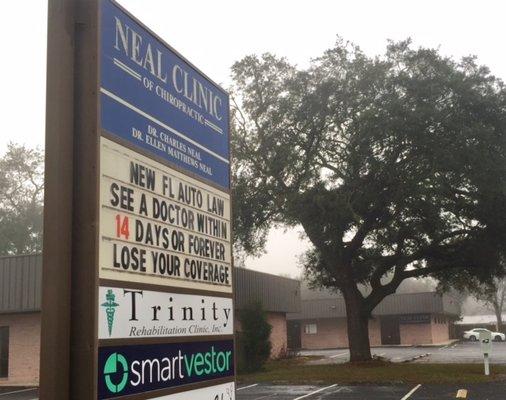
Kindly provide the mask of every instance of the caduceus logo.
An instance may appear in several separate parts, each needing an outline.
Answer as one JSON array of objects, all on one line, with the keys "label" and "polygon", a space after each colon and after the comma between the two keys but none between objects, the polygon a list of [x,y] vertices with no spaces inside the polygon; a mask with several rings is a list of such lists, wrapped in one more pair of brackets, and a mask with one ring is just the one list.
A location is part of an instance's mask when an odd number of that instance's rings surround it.
[{"label": "caduceus logo", "polygon": [[115,302],[115,295],[112,289],[108,289],[108,290],[105,297],[106,297],[106,302],[101,304],[101,306],[105,308],[105,310],[107,317],[108,328],[109,336],[111,336],[113,327],[115,310],[119,305],[119,304]]}]

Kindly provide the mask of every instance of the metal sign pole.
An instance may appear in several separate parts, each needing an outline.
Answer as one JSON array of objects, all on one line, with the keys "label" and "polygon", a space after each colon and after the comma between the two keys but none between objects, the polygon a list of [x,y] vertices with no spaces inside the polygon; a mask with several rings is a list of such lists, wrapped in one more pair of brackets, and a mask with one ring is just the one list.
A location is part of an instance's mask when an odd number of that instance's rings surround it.
[{"label": "metal sign pole", "polygon": [[98,0],[48,0],[48,41],[46,154],[42,304],[40,400],[88,400],[96,398],[97,364],[96,311],[98,274],[97,270],[98,210],[98,53]]}]

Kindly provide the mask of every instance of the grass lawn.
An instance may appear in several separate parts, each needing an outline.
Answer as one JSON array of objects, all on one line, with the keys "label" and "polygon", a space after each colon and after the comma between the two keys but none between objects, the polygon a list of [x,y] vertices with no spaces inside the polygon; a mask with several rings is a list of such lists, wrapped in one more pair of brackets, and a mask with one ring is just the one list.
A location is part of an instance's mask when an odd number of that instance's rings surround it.
[{"label": "grass lawn", "polygon": [[247,374],[240,374],[237,380],[241,383],[256,383],[267,382],[281,384],[362,384],[366,383],[377,384],[391,384],[410,383],[415,384],[476,383],[506,380],[506,365],[492,365],[490,377],[483,376],[483,364],[416,364],[375,362],[360,364],[305,365],[308,358],[302,357],[268,362],[262,372]]}]

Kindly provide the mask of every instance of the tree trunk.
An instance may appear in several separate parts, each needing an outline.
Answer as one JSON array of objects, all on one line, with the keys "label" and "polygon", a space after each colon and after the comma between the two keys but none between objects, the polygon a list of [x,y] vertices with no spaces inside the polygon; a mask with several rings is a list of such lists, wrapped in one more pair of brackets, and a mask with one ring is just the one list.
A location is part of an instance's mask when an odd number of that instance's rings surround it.
[{"label": "tree trunk", "polygon": [[502,310],[500,306],[494,302],[494,304],[493,304],[496,317],[496,328],[497,332],[502,332],[502,324],[503,326],[502,319]]},{"label": "tree trunk", "polygon": [[363,312],[363,299],[361,298],[359,293],[343,293],[346,307],[348,339],[350,355],[350,362],[358,362],[369,361],[372,359],[370,350],[369,331],[369,317],[368,313]]}]

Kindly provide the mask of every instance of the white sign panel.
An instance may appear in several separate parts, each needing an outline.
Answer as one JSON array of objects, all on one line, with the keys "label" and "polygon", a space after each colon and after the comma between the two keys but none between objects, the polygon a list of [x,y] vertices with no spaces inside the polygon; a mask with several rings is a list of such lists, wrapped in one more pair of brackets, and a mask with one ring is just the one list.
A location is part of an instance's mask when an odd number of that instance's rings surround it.
[{"label": "white sign panel", "polygon": [[492,335],[491,331],[485,330],[481,330],[479,333],[479,338],[481,346],[481,349],[484,354],[490,354],[492,349]]},{"label": "white sign panel", "polygon": [[231,298],[171,293],[126,288],[108,287],[100,287],[98,303],[99,307],[99,339],[162,337],[233,335],[233,307]]},{"label": "white sign panel", "polygon": [[230,199],[228,194],[200,182],[102,137],[101,141],[100,236],[100,278],[225,292],[230,293],[232,289],[230,234]]},{"label": "white sign panel", "polygon": [[235,400],[235,384],[232,382],[224,384],[218,385],[176,394],[158,397],[151,399],[154,400],[189,400],[187,399],[196,400]]}]

